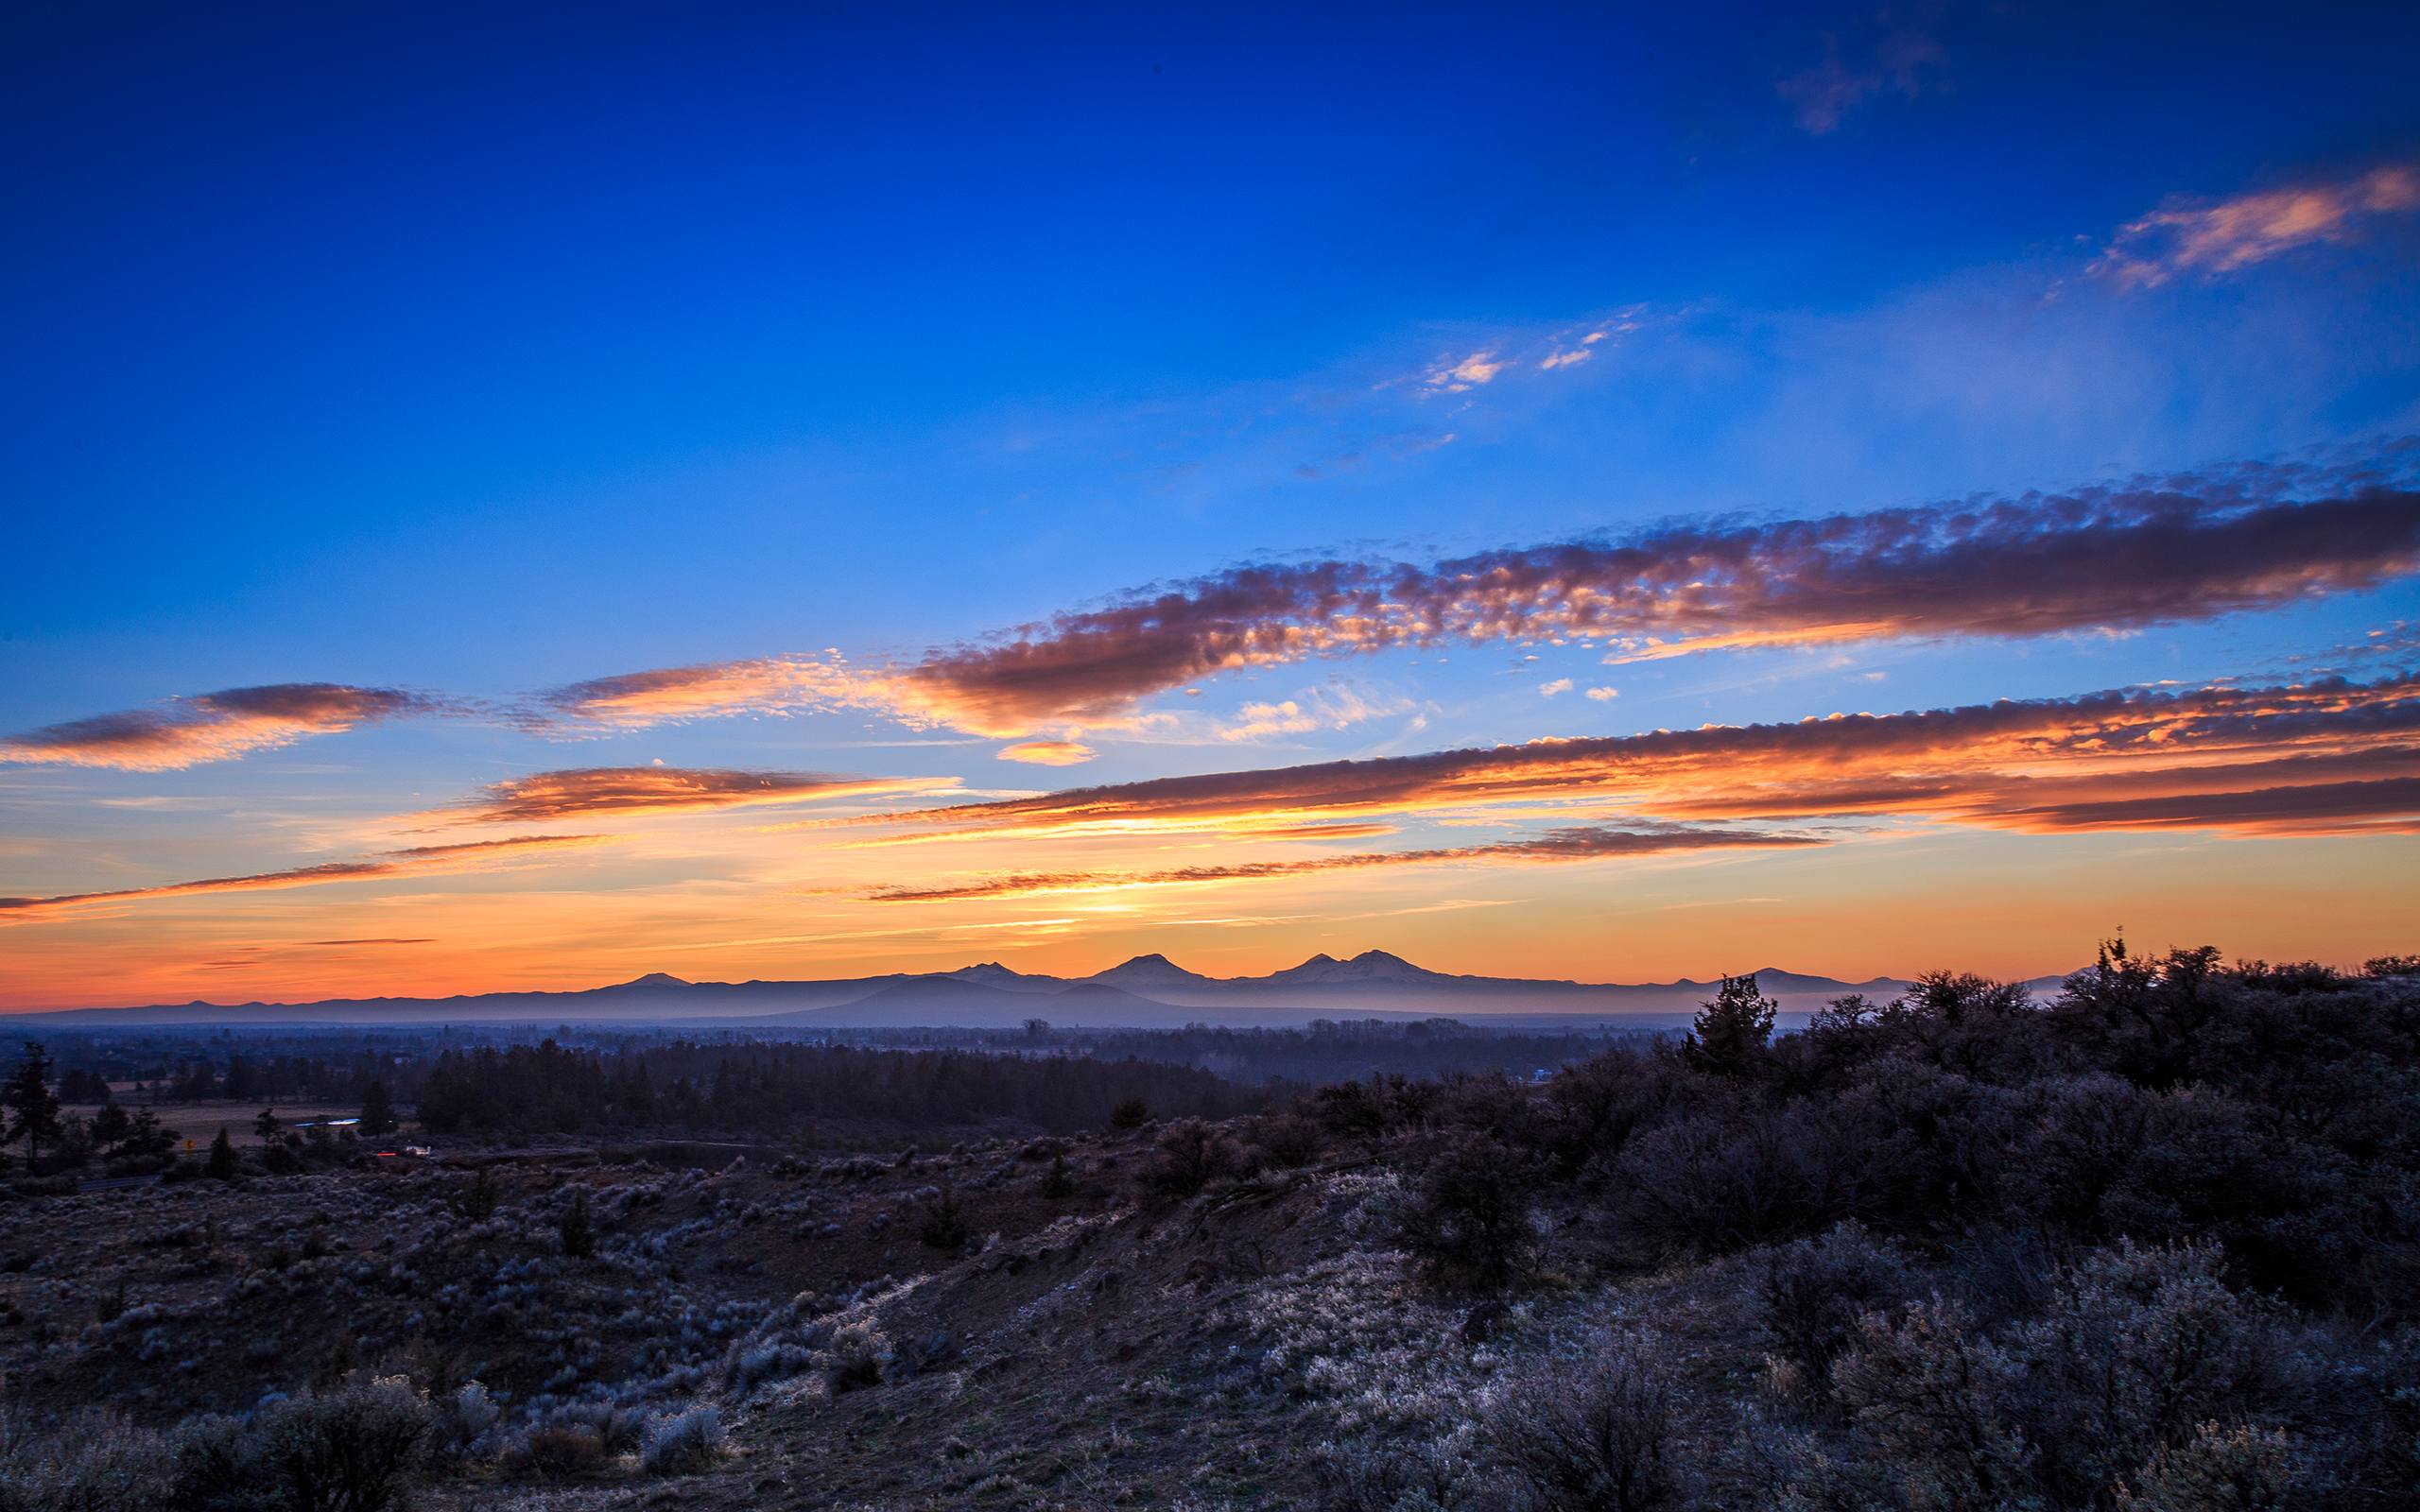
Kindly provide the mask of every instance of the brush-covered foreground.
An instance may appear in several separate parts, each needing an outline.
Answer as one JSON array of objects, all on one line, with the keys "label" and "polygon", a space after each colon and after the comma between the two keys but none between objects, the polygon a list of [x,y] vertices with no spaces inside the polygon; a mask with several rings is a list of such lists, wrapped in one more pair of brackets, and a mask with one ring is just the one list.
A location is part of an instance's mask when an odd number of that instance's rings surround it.
[{"label": "brush-covered foreground", "polygon": [[1933,977],[1891,1005],[1843,1000],[1804,1033],[1773,1038],[1770,1004],[1732,983],[1684,1044],[1604,1053],[1546,1081],[1373,1078],[1326,1088],[1288,1112],[1055,1136],[1010,1135],[898,1155],[536,1159],[269,1173],[247,1151],[233,1177],[19,1199],[0,1211],[0,1368],[7,1372],[0,1509],[838,1507],[1823,1508],[2367,1511],[2420,1504],[2420,988],[2403,960],[2360,975],[2116,953],[2047,1005],[1979,978]]}]

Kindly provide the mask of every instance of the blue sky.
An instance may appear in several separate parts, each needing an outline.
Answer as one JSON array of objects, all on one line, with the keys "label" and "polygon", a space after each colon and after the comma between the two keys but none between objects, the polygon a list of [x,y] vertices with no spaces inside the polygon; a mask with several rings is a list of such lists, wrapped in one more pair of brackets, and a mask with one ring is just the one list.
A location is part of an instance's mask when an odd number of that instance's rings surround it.
[{"label": "blue sky", "polygon": [[[834,652],[868,669],[1254,560],[1442,558],[1719,519],[1799,520],[2296,458],[2407,479],[2420,415],[2420,225],[2394,176],[2420,158],[2420,21],[2406,8],[1940,7],[1662,11],[1437,7],[1349,11],[907,10],[804,16],[777,9],[23,9],[8,20],[5,448],[15,503],[0,581],[0,731],[28,730],[223,690],[304,682],[418,690],[486,711],[370,723],[225,761],[147,771],[27,760],[4,768],[0,891],[38,898],[313,863],[359,847],[372,823],[528,771],[620,764],[954,778],[971,792],[1034,784],[991,760],[1007,730],[856,705],[538,733],[493,710],[560,685],[654,669]],[[1174,727],[1040,720],[1030,734],[1087,745],[1086,782],[1522,740],[2052,696],[2153,682],[2286,676],[2420,615],[2400,558],[2355,583],[2258,608],[2016,636],[1912,633],[1606,665],[1596,647],[1479,643],[1264,665],[1142,697]],[[2366,847],[2363,875],[2412,872],[2409,837],[2291,843]],[[53,961],[98,927],[66,919],[17,928]],[[255,927],[231,899],[179,948]],[[2307,224],[2260,198],[2298,193],[2324,212]]]}]

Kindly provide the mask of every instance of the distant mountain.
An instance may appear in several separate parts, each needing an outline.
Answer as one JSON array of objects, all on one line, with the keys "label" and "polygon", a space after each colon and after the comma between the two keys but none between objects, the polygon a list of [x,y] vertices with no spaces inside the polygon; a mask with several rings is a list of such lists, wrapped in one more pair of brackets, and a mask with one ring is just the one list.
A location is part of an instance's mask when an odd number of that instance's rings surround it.
[{"label": "distant mountain", "polygon": [[1063,984],[1061,978],[1022,973],[996,962],[986,962],[944,973],[949,979],[1013,990],[1053,990]]},{"label": "distant mountain", "polygon": [[1324,954],[1316,954],[1295,967],[1284,969],[1258,980],[1274,986],[1322,985],[1363,985],[1368,984],[1437,986],[1454,983],[1459,978],[1420,968],[1390,953],[1373,949],[1341,962]]},{"label": "distant mountain", "polygon": [[[1070,979],[986,962],[942,972],[799,981],[693,982],[661,971],[598,988],[555,992],[510,992],[438,999],[372,998],[297,1004],[184,1004],[18,1015],[18,1022],[90,1029],[177,1024],[346,1024],[627,1022],[752,1025],[1014,1027],[1034,1017],[1065,1027],[1299,1023],[1332,1017],[1458,1017],[1527,1026],[1584,1021],[1663,1022],[1693,1011],[1718,989],[1720,978],[1641,984],[1603,984],[1439,973],[1375,948],[1342,960],[1323,953],[1267,975],[1219,978],[1192,971],[1157,954],[1139,955],[1087,977]],[[1768,968],[1755,973],[1761,989],[1796,1013],[1853,991],[1884,1000],[1906,989],[1908,982],[1888,976],[1857,983]],[[2059,977],[2028,983],[2038,993],[2056,989]]]},{"label": "distant mountain", "polygon": [[1157,987],[1204,985],[1216,980],[1178,966],[1163,954],[1150,954],[1136,956],[1085,979],[1093,983],[1143,990]]}]

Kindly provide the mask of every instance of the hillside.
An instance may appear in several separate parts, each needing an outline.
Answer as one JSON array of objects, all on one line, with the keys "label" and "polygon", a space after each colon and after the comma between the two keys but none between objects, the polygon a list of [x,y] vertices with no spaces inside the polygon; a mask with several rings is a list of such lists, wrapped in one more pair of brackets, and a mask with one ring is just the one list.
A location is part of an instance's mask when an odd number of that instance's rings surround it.
[{"label": "hillside", "polygon": [[[0,1445],[0,1492],[128,1486],[75,1507],[235,1507],[208,1477],[276,1482],[337,1443],[349,1477],[386,1452],[426,1508],[1091,1506],[1426,1508],[2031,1507],[2386,1512],[2420,1482],[2420,978],[2394,961],[2364,978],[2179,953],[2154,962],[2116,955],[2048,1003],[1979,977],[1929,977],[1895,1002],[1770,1037],[1771,1000],[1725,992],[1682,1048],[1610,1050],[1548,1080],[1374,1078],[1326,1087],[1286,1111],[1208,1123],[1120,1107],[1112,1126],[1051,1138],[1008,1114],[851,1153],[678,1138],[553,1140],[412,1160],[314,1134],[111,1191],[19,1181],[0,1264],[0,1362],[17,1415]],[[909,1057],[864,1065],[896,1117],[918,1102]],[[1058,1075],[1049,1061],[996,1060],[1009,1083]]]}]

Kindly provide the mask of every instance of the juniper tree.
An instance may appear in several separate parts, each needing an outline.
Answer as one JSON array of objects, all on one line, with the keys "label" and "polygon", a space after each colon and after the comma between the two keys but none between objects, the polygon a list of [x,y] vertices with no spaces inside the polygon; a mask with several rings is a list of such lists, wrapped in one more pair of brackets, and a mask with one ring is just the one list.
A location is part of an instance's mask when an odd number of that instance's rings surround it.
[{"label": "juniper tree", "polygon": [[927,1246],[945,1251],[961,1249],[971,1235],[971,1229],[958,1203],[951,1186],[944,1181],[935,1204],[925,1214],[919,1226],[919,1238]]},{"label": "juniper tree", "polygon": [[1689,1061],[1701,1068],[1723,1075],[1745,1075],[1766,1052],[1773,1027],[1777,1003],[1758,993],[1754,973],[1739,977],[1725,976],[1716,997],[1695,1017],[1693,1031],[1683,1047]]},{"label": "juniper tree", "polygon": [[7,1142],[25,1141],[28,1164],[38,1158],[42,1143],[57,1141],[60,1133],[60,1103],[49,1084],[52,1062],[41,1042],[26,1040],[21,1062],[7,1083],[5,1100],[11,1114],[7,1132]]},{"label": "juniper tree", "polygon": [[559,1222],[559,1231],[563,1252],[568,1258],[582,1259],[594,1256],[596,1248],[596,1234],[586,1191],[576,1191],[571,1203]]},{"label": "juniper tree", "polygon": [[483,1166],[475,1171],[472,1179],[458,1199],[458,1209],[464,1217],[474,1222],[483,1221],[493,1214],[501,1199],[500,1184],[491,1170]]},{"label": "juniper tree", "polygon": [[206,1172],[211,1177],[223,1181],[233,1181],[239,1173],[238,1160],[226,1127],[222,1124],[212,1143],[207,1158]]},{"label": "juniper tree", "polygon": [[360,1125],[361,1132],[374,1136],[390,1132],[398,1126],[389,1092],[384,1080],[372,1078],[364,1090]]}]

